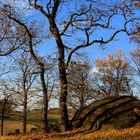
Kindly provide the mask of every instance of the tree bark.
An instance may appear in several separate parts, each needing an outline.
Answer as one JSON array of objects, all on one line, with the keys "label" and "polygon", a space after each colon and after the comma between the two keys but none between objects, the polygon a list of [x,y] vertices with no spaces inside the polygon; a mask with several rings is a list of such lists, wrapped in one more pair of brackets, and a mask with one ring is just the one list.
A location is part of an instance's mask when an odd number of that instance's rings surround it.
[{"label": "tree bark", "polygon": [[84,108],[85,106],[84,93],[82,91],[80,94],[80,110]]},{"label": "tree bark", "polygon": [[5,106],[8,99],[8,98],[5,97],[4,100],[2,110],[1,123],[1,137],[3,134],[3,129],[4,123],[5,111]]},{"label": "tree bark", "polygon": [[58,63],[59,71],[60,87],[60,107],[61,123],[61,130],[64,131],[69,130],[69,123],[68,116],[67,103],[66,105],[67,101],[67,80],[66,73],[65,56],[65,52],[64,45],[63,43],[60,35],[59,32],[57,25],[56,25],[54,17],[48,17],[50,25],[50,29],[52,33],[55,38],[56,44],[57,44],[58,52]]},{"label": "tree bark", "polygon": [[48,95],[46,86],[45,81],[45,77],[44,79],[45,75],[44,76],[45,72],[44,68],[41,68],[40,77],[41,83],[43,94],[43,106],[44,104],[43,111],[44,109],[43,114],[44,120],[43,118],[44,130],[47,131],[48,129]]},{"label": "tree bark", "polygon": [[23,133],[26,133],[27,127],[27,92],[28,91],[24,90],[24,100],[23,113]]},{"label": "tree bark", "polygon": [[60,86],[60,105],[61,121],[61,130],[64,131],[68,130],[69,129],[68,116],[67,103],[66,105],[67,101],[67,84],[66,71],[64,67],[64,64],[62,59],[61,58],[61,54],[59,54],[59,59],[58,57],[59,61],[58,59],[59,65],[59,70]]}]

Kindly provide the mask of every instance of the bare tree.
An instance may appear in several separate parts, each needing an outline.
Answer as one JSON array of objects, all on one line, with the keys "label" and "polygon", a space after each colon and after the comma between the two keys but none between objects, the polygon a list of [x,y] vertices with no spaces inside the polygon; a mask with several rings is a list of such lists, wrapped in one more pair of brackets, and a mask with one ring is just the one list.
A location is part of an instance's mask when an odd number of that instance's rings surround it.
[{"label": "bare tree", "polygon": [[12,108],[13,102],[11,102],[13,93],[11,90],[11,88],[8,82],[3,80],[1,80],[0,87],[0,97],[2,102],[1,107],[1,135],[3,135],[4,125],[5,114],[9,109],[10,111],[11,106]]},{"label": "bare tree", "polygon": [[85,107],[88,103],[89,100],[92,100],[92,94],[93,90],[91,81],[92,83],[91,77],[92,77],[90,72],[91,70],[91,65],[89,63],[88,59],[85,57],[80,57],[79,60],[75,61],[71,61],[68,68],[68,100],[68,104],[74,108],[75,109],[81,109]]},{"label": "bare tree", "polygon": [[6,64],[5,63],[3,60],[1,60],[0,65],[1,65],[0,70],[0,102],[1,108],[0,106],[1,116],[1,135],[3,135],[4,123],[5,115],[10,113],[10,111],[11,111],[14,104],[14,102],[12,100],[13,93],[11,89],[12,89],[12,86],[11,86],[8,78],[7,78],[10,73],[11,75],[12,70],[13,72],[13,67],[10,66]]},{"label": "bare tree", "polygon": [[[48,70],[52,64],[46,64],[44,59],[43,58],[38,56],[35,51],[34,48],[34,46],[40,42],[40,40],[36,40],[38,34],[37,33],[35,28],[34,30],[32,23],[28,28],[28,25],[18,18],[18,15],[14,15],[8,14],[9,10],[7,13],[7,15],[9,18],[10,19],[16,23],[20,26],[20,30],[21,34],[24,34],[24,37],[22,37],[23,43],[24,41],[26,42],[25,45],[26,45],[25,48],[22,48],[26,51],[30,52],[31,55],[39,70],[37,73],[39,74],[42,88],[43,96],[43,106],[44,106],[43,108],[44,112],[43,110],[44,116],[43,114],[44,118],[43,120],[44,124],[44,128],[47,132],[48,124],[48,99],[49,101],[47,85],[45,78],[46,80],[45,76],[45,72],[47,68]],[[23,32],[25,33],[22,33]]]},{"label": "bare tree", "polygon": [[5,108],[8,101],[8,99],[10,95],[9,96],[5,96],[3,100],[3,102],[1,114],[1,137],[3,134],[4,122],[5,112]]},{"label": "bare tree", "polygon": [[33,90],[33,85],[35,81],[36,77],[35,73],[37,68],[36,67],[36,66],[29,54],[25,53],[22,53],[20,58],[14,58],[14,64],[16,68],[15,79],[13,78],[10,80],[13,81],[13,86],[14,86],[13,90],[16,94],[17,92],[17,99],[16,101],[18,105],[23,107],[23,133],[26,133],[27,127],[27,114],[29,99],[29,95],[31,98],[31,90]]},{"label": "bare tree", "polygon": [[[17,50],[19,48],[25,43],[25,39],[24,42],[19,38],[22,38],[24,35],[24,33],[20,34],[18,33],[16,29],[15,31],[15,27],[19,28],[17,26],[17,24],[15,24],[6,16],[4,11],[10,10],[7,4],[3,5],[1,2],[0,4],[0,13],[1,11],[0,18],[0,46],[1,44],[0,52],[0,56],[6,56]],[[11,10],[10,12],[12,15],[14,11]]]},{"label": "bare tree", "polygon": [[137,74],[140,78],[140,49],[138,48],[132,51],[131,52],[132,60],[134,63],[136,67]]},{"label": "bare tree", "polygon": [[[42,89],[43,94],[44,106],[44,129],[47,130],[48,121],[47,120],[48,116],[47,112],[48,108],[48,97],[45,80],[45,69],[46,67],[42,58],[39,57],[36,53],[34,49],[34,46],[38,44],[41,41],[37,39],[38,32],[36,31],[40,28],[32,28],[34,24],[33,22],[28,26],[26,23],[22,22],[22,21],[19,17],[21,16],[16,13],[16,11],[10,5],[6,5],[4,4],[2,9],[2,13],[6,19],[8,19],[10,23],[10,27],[14,27],[14,31],[13,29],[11,33],[13,35],[9,38],[15,39],[17,44],[18,44],[18,47],[15,48],[14,49],[10,47],[9,51],[7,51],[9,49],[5,49],[7,52],[6,53],[2,51],[2,55],[7,55],[9,54],[18,48],[22,48],[25,52],[30,52],[31,55],[37,66],[38,68],[39,66],[39,72]],[[19,43],[18,41],[19,39]],[[13,46],[15,47],[15,45]],[[5,46],[3,47],[5,48]],[[3,18],[2,19],[3,21]]]},{"label": "bare tree", "polygon": [[[106,44],[113,40],[119,32],[125,32],[129,35],[133,33],[127,30],[128,25],[127,27],[128,23],[129,25],[136,20],[138,19],[134,17],[134,16],[131,5],[131,2],[117,3],[117,5],[112,2],[113,3],[106,4],[105,2],[101,1],[88,0],[86,3],[80,2],[75,3],[75,0],[70,3],[66,1],[56,0],[51,0],[46,2],[41,5],[40,1],[38,0],[32,0],[34,1],[29,0],[30,5],[31,5],[36,9],[40,11],[48,21],[49,25],[50,31],[54,38],[57,45],[58,55],[59,74],[60,84],[60,97],[61,119],[61,124],[62,130],[66,130],[69,129],[69,125],[67,109],[67,84],[66,70],[69,63],[73,54],[74,53],[80,49],[83,48],[96,44]],[[112,31],[112,29],[115,29],[108,39],[106,39],[102,36],[98,38],[94,38],[93,35],[97,33],[95,32],[101,29],[102,30]],[[111,24],[112,19],[119,15],[123,17],[124,21],[123,25],[119,29],[112,25]],[[67,19],[62,16],[64,12],[67,8],[69,14],[66,14],[65,17],[69,17]],[[75,39],[75,35],[77,36],[77,33],[80,33],[81,38],[79,39],[76,37]],[[71,4],[76,6],[71,10],[68,9],[71,5]],[[66,49],[69,49],[69,53],[67,59],[66,56]],[[65,43],[65,38],[68,38],[67,41],[69,43]],[[74,43],[68,44],[73,40]],[[65,9],[64,11],[61,9]],[[77,42],[76,39],[77,38]]]},{"label": "bare tree", "polygon": [[[139,48],[140,42],[140,25],[138,22],[136,25],[137,29],[137,33],[133,34],[133,36],[131,36],[131,41],[134,41],[136,43],[137,47],[138,48],[136,48],[130,52],[131,58],[132,56],[132,61],[134,64],[134,68],[136,72],[136,78],[137,76],[136,80],[137,79],[135,83],[136,83],[137,86],[138,84],[138,91],[140,86],[139,80],[140,76],[140,46]],[[140,5],[136,5],[139,7]],[[140,4],[140,2],[137,3]]]}]

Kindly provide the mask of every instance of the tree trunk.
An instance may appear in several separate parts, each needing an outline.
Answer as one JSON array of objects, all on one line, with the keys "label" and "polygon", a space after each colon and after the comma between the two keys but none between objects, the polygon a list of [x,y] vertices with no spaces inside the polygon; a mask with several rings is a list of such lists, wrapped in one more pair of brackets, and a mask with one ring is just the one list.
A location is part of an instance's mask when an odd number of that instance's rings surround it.
[{"label": "tree trunk", "polygon": [[84,108],[85,106],[84,93],[82,91],[80,94],[80,110]]},{"label": "tree trunk", "polygon": [[41,68],[40,77],[41,83],[43,94],[43,106],[44,104],[43,111],[43,119],[44,117],[43,122],[44,126],[44,130],[47,131],[48,127],[48,95],[46,86],[45,81],[45,77],[44,79],[45,75],[45,71],[44,68]]},{"label": "tree trunk", "polygon": [[44,130],[48,131],[47,130],[48,126],[48,94],[45,81],[45,71],[44,67],[45,67],[44,63],[42,62],[41,61],[34,52],[33,47],[32,41],[32,37],[30,33],[29,35],[30,39],[30,43],[29,48],[30,46],[30,52],[32,57],[37,65],[39,66],[40,70],[40,77],[42,89],[43,95],[43,106],[44,104],[43,111],[44,111],[43,115],[44,119],[43,117]]},{"label": "tree trunk", "polygon": [[67,104],[67,79],[66,74],[65,57],[65,50],[61,37],[59,33],[59,31],[55,22],[55,18],[53,17],[48,17],[50,25],[50,30],[52,33],[55,39],[57,45],[58,51],[58,63],[59,71],[60,87],[60,107],[61,123],[61,130],[64,131],[71,129],[69,127],[68,113],[67,106],[66,102]]},{"label": "tree trunk", "polygon": [[58,60],[59,66],[59,70],[60,86],[60,109],[61,113],[60,111],[61,115],[61,130],[64,131],[68,130],[69,128],[68,113],[67,106],[66,102],[67,104],[67,82],[66,71],[63,57],[62,56],[64,55],[62,55],[64,52],[63,48],[60,52],[59,50],[59,56]]},{"label": "tree trunk", "polygon": [[4,123],[5,111],[5,106],[8,99],[8,98],[5,97],[4,100],[2,110],[1,123],[1,137],[3,134],[3,129]]},{"label": "tree trunk", "polygon": [[80,83],[81,88],[80,93],[80,109],[83,109],[85,105],[85,100],[84,96],[85,90],[84,85],[85,87],[84,81],[83,74],[81,78],[82,78],[81,81],[81,85]]},{"label": "tree trunk", "polygon": [[26,133],[27,127],[27,92],[28,91],[24,90],[24,100],[23,113],[23,133]]}]

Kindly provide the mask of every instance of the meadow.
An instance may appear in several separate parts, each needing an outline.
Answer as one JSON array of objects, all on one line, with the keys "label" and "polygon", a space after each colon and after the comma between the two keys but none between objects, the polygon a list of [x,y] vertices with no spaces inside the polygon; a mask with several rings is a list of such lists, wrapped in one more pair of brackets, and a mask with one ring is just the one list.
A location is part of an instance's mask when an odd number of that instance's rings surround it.
[{"label": "meadow", "polygon": [[[22,126],[23,128],[22,119],[22,112],[13,112],[9,115],[11,116],[6,117],[5,121],[4,122],[4,135],[6,135],[10,133],[14,133],[16,129],[19,129],[21,133],[22,131]],[[31,130],[31,128],[42,127],[43,125],[43,121],[42,123],[43,117],[41,112],[31,111],[33,112],[29,112],[27,116],[27,124],[28,122],[27,128],[27,132]],[[48,116],[49,125],[50,124],[57,124],[60,120],[60,115],[55,113],[54,114],[50,113]]]}]

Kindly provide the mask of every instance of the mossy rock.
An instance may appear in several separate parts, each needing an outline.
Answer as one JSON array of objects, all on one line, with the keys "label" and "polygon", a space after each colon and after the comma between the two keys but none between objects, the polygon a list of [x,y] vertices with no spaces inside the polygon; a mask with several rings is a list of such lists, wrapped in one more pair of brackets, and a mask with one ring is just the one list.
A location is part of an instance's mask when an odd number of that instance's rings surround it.
[{"label": "mossy rock", "polygon": [[140,120],[140,101],[134,97],[130,96],[120,96],[118,97],[110,97],[99,100],[89,105],[83,109],[78,111],[74,116],[71,121],[71,125],[72,129],[75,128],[83,127],[91,130],[92,129],[100,129],[105,125],[111,125],[116,129],[122,129],[127,128],[132,126]]}]

